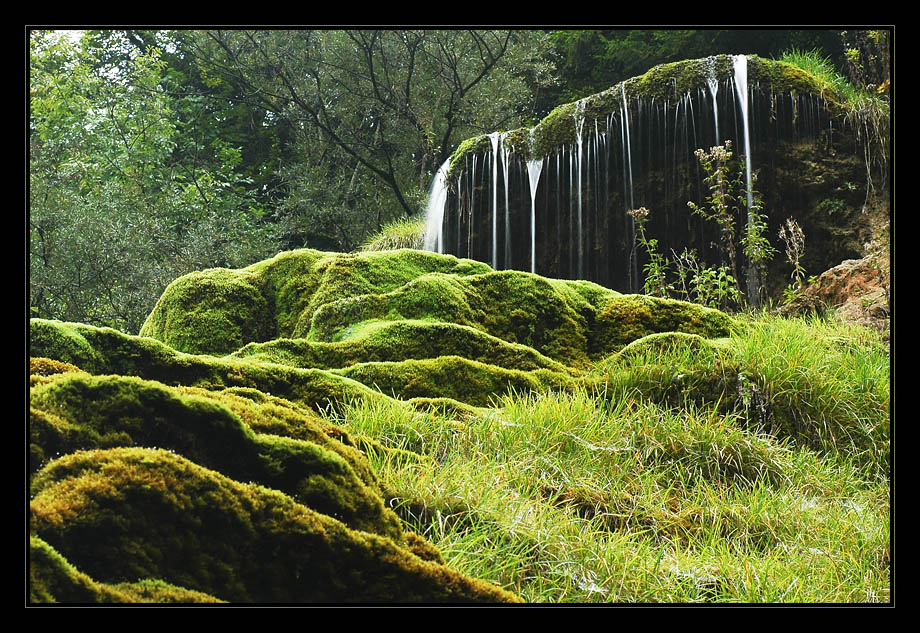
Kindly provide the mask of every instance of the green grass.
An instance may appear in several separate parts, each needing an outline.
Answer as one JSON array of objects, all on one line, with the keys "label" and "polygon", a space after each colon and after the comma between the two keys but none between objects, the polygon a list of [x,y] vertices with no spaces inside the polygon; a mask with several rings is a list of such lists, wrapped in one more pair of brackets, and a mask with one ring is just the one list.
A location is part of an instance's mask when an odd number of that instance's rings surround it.
[{"label": "green grass", "polygon": [[829,57],[823,56],[819,50],[803,50],[794,48],[782,54],[781,61],[790,63],[812,74],[819,82],[823,88],[829,89],[847,101],[856,98],[857,90],[849,80],[837,71]]},{"label": "green grass", "polygon": [[395,250],[406,248],[421,249],[424,241],[425,225],[425,218],[402,218],[385,225],[378,233],[371,237],[361,246],[361,250],[368,251]]},{"label": "green grass", "polygon": [[[884,347],[867,331],[826,322],[757,317],[724,340],[705,346],[657,346],[655,353],[620,353],[599,362],[582,387],[563,393],[508,394],[488,408],[418,413],[392,403],[355,403],[334,417],[350,431],[421,457],[410,461],[382,453],[371,457],[389,504],[409,527],[432,541],[452,569],[499,584],[530,602],[806,602],[884,602],[890,600],[889,361]],[[725,397],[676,399],[645,388],[644,372],[655,372],[655,366],[708,377],[722,371]],[[760,407],[774,427],[759,425],[750,407]]]},{"label": "green grass", "polygon": [[838,72],[829,59],[816,50],[808,51],[793,49],[784,53],[781,60],[792,64],[812,74],[823,88],[837,95],[844,107],[846,120],[855,130],[864,148],[867,169],[875,166],[886,167],[890,150],[890,102],[886,96],[856,87],[845,77]]}]

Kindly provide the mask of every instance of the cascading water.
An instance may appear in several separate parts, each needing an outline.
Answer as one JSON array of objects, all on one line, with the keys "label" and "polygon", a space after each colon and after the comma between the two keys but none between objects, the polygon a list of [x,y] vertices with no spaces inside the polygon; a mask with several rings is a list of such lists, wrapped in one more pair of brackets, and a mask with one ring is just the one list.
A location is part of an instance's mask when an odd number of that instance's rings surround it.
[{"label": "cascading water", "polygon": [[[549,117],[533,130],[518,130],[476,138],[451,170],[450,194],[443,203],[438,192],[445,186],[437,176],[430,197],[425,247],[491,263],[493,267],[516,268],[562,278],[587,278],[622,291],[639,291],[647,253],[637,246],[634,218],[626,212],[641,206],[649,209],[645,235],[656,240],[658,252],[670,258],[686,249],[695,251],[700,261],[712,266],[720,265],[719,227],[688,211],[687,201],[704,204],[709,191],[695,151],[732,141],[744,157],[748,208],[753,209],[752,168],[786,164],[786,144],[828,135],[827,108],[819,94],[776,92],[760,83],[770,76],[744,56],[719,56],[705,60],[693,60],[696,84],[681,84],[669,78],[652,93],[637,80],[628,80],[607,91],[564,107],[565,117]],[[773,186],[773,198],[762,200],[766,211],[789,204]],[[726,104],[730,95],[734,97],[736,120]],[[777,175],[762,171],[761,182]],[[841,129],[833,126],[835,145]],[[750,84],[749,73],[758,78]]]},{"label": "cascading water", "polygon": [[426,229],[424,241],[424,249],[434,251],[444,254],[444,246],[443,223],[448,190],[447,185],[447,175],[450,165],[450,157],[441,166],[435,176],[430,187],[428,200],[426,208]]},{"label": "cascading water", "polygon": [[[737,55],[733,57],[734,79],[737,96],[742,115],[744,143],[745,169],[746,179],[746,193],[748,216],[748,224],[754,219],[749,215],[753,207],[752,164],[750,137],[748,81],[747,80],[747,57],[743,55]],[[748,269],[747,284],[747,291],[748,301],[752,307],[759,307],[759,285],[756,268],[751,265]]]},{"label": "cascading water", "polygon": [[623,123],[621,127],[623,136],[622,142],[624,157],[624,168],[628,176],[628,194],[625,218],[630,236],[629,273],[629,288],[634,291],[638,288],[638,279],[637,260],[634,218],[627,212],[635,208],[632,173],[632,160],[629,124],[629,112],[625,88],[625,84],[621,84],[622,101],[623,105],[622,114]]},{"label": "cascading water", "polygon": [[[531,272],[536,273],[536,196],[543,165],[543,158],[537,159],[528,159],[527,166],[530,186],[531,206]],[[530,146],[534,147],[534,133],[531,129],[530,136]]]},{"label": "cascading water", "polygon": [[712,99],[712,105],[714,118],[715,136],[715,145],[720,145],[721,143],[719,132],[719,125],[718,102],[717,98],[719,86],[719,82],[716,75],[715,66],[715,58],[711,58],[706,59],[707,73],[707,83]]},{"label": "cascading water", "polygon": [[577,219],[578,253],[578,268],[577,270],[578,278],[584,278],[584,233],[582,199],[582,157],[584,116],[585,100],[581,100],[576,103],[574,116],[575,120],[576,140],[577,188],[577,204],[578,214]]},{"label": "cascading water", "polygon": [[491,235],[492,253],[491,264],[493,268],[498,269],[498,236],[497,232],[498,214],[498,168],[499,150],[501,143],[501,134],[497,132],[489,134],[493,152],[492,163],[492,172],[491,185],[493,196],[491,219],[492,219],[492,230]]},{"label": "cascading water", "polygon": [[[510,209],[509,204],[509,163],[510,149],[507,144],[503,144],[501,153],[504,184],[505,210],[504,219],[505,217],[504,232],[505,236],[504,261],[504,265],[505,269],[510,269],[512,265]],[[507,134],[502,136],[503,140]]]}]

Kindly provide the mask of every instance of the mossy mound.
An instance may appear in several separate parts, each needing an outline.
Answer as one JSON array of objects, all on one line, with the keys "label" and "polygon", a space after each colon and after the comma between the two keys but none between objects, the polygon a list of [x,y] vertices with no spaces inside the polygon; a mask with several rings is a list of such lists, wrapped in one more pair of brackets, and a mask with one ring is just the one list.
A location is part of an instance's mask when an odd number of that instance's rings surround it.
[{"label": "mossy mound", "polygon": [[35,320],[30,322],[30,462],[32,555],[35,565],[31,593],[33,601],[249,601],[268,602],[511,601],[511,594],[446,568],[438,550],[409,530],[391,510],[367,456],[418,465],[431,458],[344,431],[319,413],[360,399],[422,413],[432,409],[471,419],[505,393],[568,391],[594,378],[584,374],[592,363],[651,333],[678,331],[697,338],[723,336],[732,321],[726,315],[680,302],[624,296],[592,283],[554,280],[518,271],[495,272],[482,263],[413,250],[346,255],[304,250],[282,254],[242,270],[210,270],[183,277],[169,286],[139,336],[80,324]]},{"label": "mossy mound", "polygon": [[554,389],[565,389],[574,386],[575,381],[567,375],[548,370],[523,371],[504,369],[454,356],[434,359],[388,363],[363,363],[338,371],[348,377],[366,384],[373,384],[378,389],[401,399],[423,398],[435,393],[447,398],[482,407],[489,406],[495,396],[513,390],[518,392],[543,391]]},{"label": "mossy mound", "polygon": [[187,392],[131,377],[60,374],[58,379],[32,389],[30,400],[30,453],[33,468],[40,468],[51,456],[68,454],[78,450],[124,446],[156,446],[182,454],[205,467],[215,469],[241,481],[255,481],[284,492],[315,509],[343,521],[351,527],[398,538],[401,532],[394,515],[384,508],[374,475],[361,452],[327,435],[314,421],[301,415],[297,425],[304,440],[253,431],[241,417],[265,419],[270,426],[276,414],[232,395]]},{"label": "mossy mound", "polygon": [[680,333],[691,334],[707,338],[719,338],[729,336],[734,321],[721,311],[691,303],[639,295],[616,297],[607,302],[596,318],[593,343],[595,349],[599,353],[620,349],[630,343],[656,333]]},{"label": "mossy mound", "polygon": [[[396,515],[386,507],[376,478],[359,446],[387,449],[322,421],[304,407],[247,387],[215,391],[189,387],[172,387],[134,377],[90,375],[80,370],[60,371],[32,385],[30,403],[30,600],[36,602],[190,602],[512,601],[516,598],[488,584],[466,578],[445,567],[439,553],[420,536],[404,531]],[[56,362],[37,358],[33,368],[53,367]]]},{"label": "mossy mound", "polygon": [[313,333],[313,315],[322,306],[369,293],[389,292],[427,273],[463,275],[487,271],[488,267],[473,261],[443,257],[422,251],[405,250],[351,254],[329,254],[309,249],[284,253],[241,270],[214,269],[185,276],[172,283],[166,290],[142,328],[140,334],[161,340],[179,351],[222,355],[234,351],[249,342],[262,342],[277,338],[305,338],[319,340]]},{"label": "mossy mound", "polygon": [[[561,366],[578,367],[648,333],[681,329],[706,336],[722,335],[729,318],[714,311],[702,311],[681,302],[663,300],[641,303],[589,282],[554,280],[519,271],[494,271],[482,263],[422,251],[402,250],[377,253],[319,255],[316,251],[293,251],[238,271],[238,279],[218,268],[204,285],[208,288],[220,283],[262,288],[264,301],[245,300],[231,306],[225,302],[231,291],[217,292],[215,297],[192,286],[212,271],[206,271],[173,283],[165,292],[140,334],[157,339],[181,352],[223,354],[300,367],[339,369],[363,362],[385,362],[456,355],[510,369],[565,369]],[[265,325],[243,332],[237,327],[231,336],[212,337],[208,326],[201,337],[193,336],[205,312],[215,324],[234,320],[223,312],[255,310],[261,319],[263,304],[272,306],[273,342],[267,343]],[[619,316],[627,318],[621,331],[615,332]],[[257,319],[237,317],[235,322],[246,323]],[[618,298],[627,306],[617,312]]]},{"label": "mossy mound", "polygon": [[397,362],[403,360],[417,360],[447,356],[456,356],[479,359],[488,364],[508,369],[532,370],[543,369],[565,372],[568,368],[527,346],[508,342],[467,325],[458,325],[454,323],[403,320],[398,322],[384,321],[369,321],[353,329],[346,340],[332,343],[310,341],[303,339],[279,339],[266,343],[252,343],[233,353],[231,357],[266,363],[272,363],[298,367],[314,367],[324,369],[344,368],[363,362]]},{"label": "mossy mound", "polygon": [[162,449],[117,448],[73,453],[47,464],[33,479],[30,530],[56,550],[68,552],[68,561],[97,581],[112,584],[148,577],[234,602],[513,602],[514,596],[494,586],[462,576],[435,562],[421,559],[389,538],[349,529],[344,524],[294,501],[283,493],[254,484],[243,484]]},{"label": "mossy mound", "polygon": [[33,603],[98,603],[102,604],[123,603],[217,603],[224,602],[204,593],[180,587],[158,580],[118,583],[113,585],[97,582],[77,569],[53,548],[38,537],[31,536],[29,546],[29,600]]},{"label": "mossy mound", "polygon": [[481,407],[510,388],[527,391],[566,388],[577,374],[593,362],[648,334],[677,331],[710,338],[726,336],[733,322],[726,314],[685,302],[623,295],[586,281],[554,280],[519,271],[493,271],[485,264],[432,253],[409,250],[343,255],[306,250],[284,253],[239,271],[216,269],[184,277],[169,286],[137,338],[108,329],[37,320],[31,323],[30,354],[72,364],[93,374],[132,375],[169,384],[211,389],[241,387],[272,394],[315,410],[356,398],[448,398]]}]

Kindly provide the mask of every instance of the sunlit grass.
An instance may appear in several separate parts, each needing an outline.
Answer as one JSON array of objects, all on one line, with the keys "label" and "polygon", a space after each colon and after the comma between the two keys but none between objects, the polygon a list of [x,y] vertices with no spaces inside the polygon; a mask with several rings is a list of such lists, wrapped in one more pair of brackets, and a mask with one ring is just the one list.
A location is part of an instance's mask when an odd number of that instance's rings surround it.
[{"label": "sunlit grass", "polygon": [[[654,402],[620,376],[620,383],[599,386],[595,379],[569,393],[507,394],[488,409],[420,412],[396,403],[354,404],[336,420],[355,433],[371,436],[387,447],[418,453],[419,460],[398,460],[382,452],[371,456],[390,505],[407,525],[437,546],[451,568],[501,584],[531,602],[809,602],[884,602],[890,599],[890,490],[887,465],[889,367],[885,353],[870,333],[825,322],[781,321],[763,317],[750,322],[713,354],[676,348],[671,356],[657,356],[660,363],[691,372],[697,362],[707,371],[725,363],[761,386],[774,406],[792,411],[813,442],[752,427],[744,417],[743,403],[731,411],[714,402]],[[597,375],[616,376],[615,364],[640,369],[641,355],[601,362]]]},{"label": "sunlit grass", "polygon": [[368,251],[395,250],[403,248],[421,249],[423,245],[425,228],[425,219],[402,218],[385,225],[377,234],[371,237],[361,246],[361,250]]}]

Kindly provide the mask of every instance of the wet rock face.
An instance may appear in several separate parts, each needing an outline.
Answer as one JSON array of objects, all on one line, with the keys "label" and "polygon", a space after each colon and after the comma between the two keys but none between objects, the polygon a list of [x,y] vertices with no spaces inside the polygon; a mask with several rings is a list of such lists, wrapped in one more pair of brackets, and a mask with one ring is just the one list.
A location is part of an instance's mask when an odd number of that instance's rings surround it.
[{"label": "wet rock face", "polygon": [[[804,264],[809,271],[823,271],[844,259],[861,256],[859,211],[866,189],[865,166],[852,129],[840,115],[840,104],[811,75],[787,63],[747,57],[747,98],[742,100],[731,55],[666,64],[608,90],[556,109],[532,130],[518,130],[485,136],[463,142],[452,157],[444,197],[427,234],[438,237],[437,250],[489,263],[495,267],[534,271],[555,278],[588,279],[622,292],[639,292],[647,255],[635,247],[636,233],[628,211],[642,207],[651,211],[646,234],[668,258],[690,248],[711,266],[719,260],[717,227],[689,212],[688,203],[703,204],[709,192],[694,152],[731,142],[736,160],[750,163],[753,198],[761,201],[768,227],[765,235],[779,252],[783,249],[776,232],[790,216],[802,225],[810,242],[823,247],[807,249]],[[769,277],[779,281],[786,277],[781,256],[770,263]],[[733,211],[738,228],[747,221],[743,202]],[[766,279],[770,297],[781,298],[783,286]],[[528,166],[536,160],[543,166],[537,179]],[[751,116],[741,117],[742,102]]]}]

